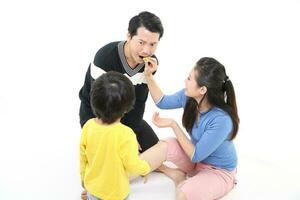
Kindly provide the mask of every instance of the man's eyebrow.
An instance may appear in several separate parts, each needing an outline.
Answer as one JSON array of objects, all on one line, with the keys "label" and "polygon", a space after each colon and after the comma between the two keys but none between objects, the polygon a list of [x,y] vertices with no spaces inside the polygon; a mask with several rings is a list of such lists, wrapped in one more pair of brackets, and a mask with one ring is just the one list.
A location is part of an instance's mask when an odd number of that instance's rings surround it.
[{"label": "man's eyebrow", "polygon": [[[148,42],[144,40],[140,38],[138,38],[138,40],[143,42],[146,43]],[[157,44],[158,42],[159,41],[155,42],[149,42],[149,43],[153,44]]]}]

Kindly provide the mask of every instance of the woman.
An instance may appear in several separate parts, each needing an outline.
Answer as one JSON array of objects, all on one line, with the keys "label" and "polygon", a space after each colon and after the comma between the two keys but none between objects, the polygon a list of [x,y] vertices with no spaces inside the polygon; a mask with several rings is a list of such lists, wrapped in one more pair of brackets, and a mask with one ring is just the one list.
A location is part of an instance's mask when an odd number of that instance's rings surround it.
[{"label": "woman", "polygon": [[[157,61],[151,58],[146,64],[145,73],[151,96],[158,107],[162,109],[173,109],[183,107],[184,111],[182,119],[183,126],[190,135],[191,140],[186,136],[184,132],[173,119],[165,118],[161,118],[158,113],[154,114],[152,119],[154,124],[159,127],[169,127],[173,129],[176,137],[160,141],[160,142],[139,156],[150,163],[152,170],[157,168],[171,178],[172,178],[176,186],[176,199],[180,200],[185,199],[189,200],[212,199],[218,199],[224,196],[234,187],[237,162],[237,157],[234,145],[232,141],[237,135],[239,124],[239,120],[236,103],[234,89],[232,83],[226,74],[225,67],[213,58],[204,57],[199,60],[191,71],[188,77],[185,81],[185,89],[181,90],[173,95],[164,95],[152,76],[157,67]],[[165,160],[173,162],[179,169],[174,169],[161,165]]]}]

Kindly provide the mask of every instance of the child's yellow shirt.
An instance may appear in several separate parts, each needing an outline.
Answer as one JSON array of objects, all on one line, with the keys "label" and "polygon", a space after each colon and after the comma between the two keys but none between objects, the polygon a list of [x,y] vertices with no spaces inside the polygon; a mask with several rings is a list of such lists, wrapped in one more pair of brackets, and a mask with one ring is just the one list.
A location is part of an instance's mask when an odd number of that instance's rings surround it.
[{"label": "child's yellow shirt", "polygon": [[95,196],[105,200],[120,200],[126,198],[129,193],[129,183],[128,174],[145,175],[150,172],[150,165],[145,161],[140,159],[138,155],[138,144],[134,133],[132,129],[120,123],[109,125],[101,125],[96,122],[95,119],[91,119],[83,126],[80,147],[80,171],[81,179],[84,183],[86,190]]}]

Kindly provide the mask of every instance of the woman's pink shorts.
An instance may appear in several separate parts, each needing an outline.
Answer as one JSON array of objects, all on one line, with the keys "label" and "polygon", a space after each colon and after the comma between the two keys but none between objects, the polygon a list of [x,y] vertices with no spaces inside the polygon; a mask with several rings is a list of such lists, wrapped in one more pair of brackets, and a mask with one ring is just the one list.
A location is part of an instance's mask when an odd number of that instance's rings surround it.
[{"label": "woman's pink shorts", "polygon": [[170,138],[162,140],[168,143],[167,160],[173,163],[181,170],[188,174],[188,178],[184,181],[178,186],[185,195],[188,200],[207,200],[220,199],[233,189],[234,185],[235,187],[236,179],[235,181],[236,170],[230,171],[212,166],[212,165],[200,163],[192,163],[190,158],[186,155],[184,151],[181,147],[176,138]]}]

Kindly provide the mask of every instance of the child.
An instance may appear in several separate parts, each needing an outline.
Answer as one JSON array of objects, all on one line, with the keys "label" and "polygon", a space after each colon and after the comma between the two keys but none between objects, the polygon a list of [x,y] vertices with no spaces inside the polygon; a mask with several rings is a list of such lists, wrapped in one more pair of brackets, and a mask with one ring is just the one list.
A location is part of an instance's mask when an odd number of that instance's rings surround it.
[{"label": "child", "polygon": [[145,161],[140,159],[138,155],[138,145],[135,134],[132,129],[120,123],[120,120],[124,114],[131,110],[135,102],[135,93],[134,88],[130,80],[119,72],[110,71],[97,78],[92,86],[91,93],[91,105],[96,118],[88,120],[83,127],[80,146],[80,172],[82,185],[87,191],[89,200],[105,199],[122,200],[129,196],[129,181],[128,174],[145,175],[151,171],[149,164]]}]

